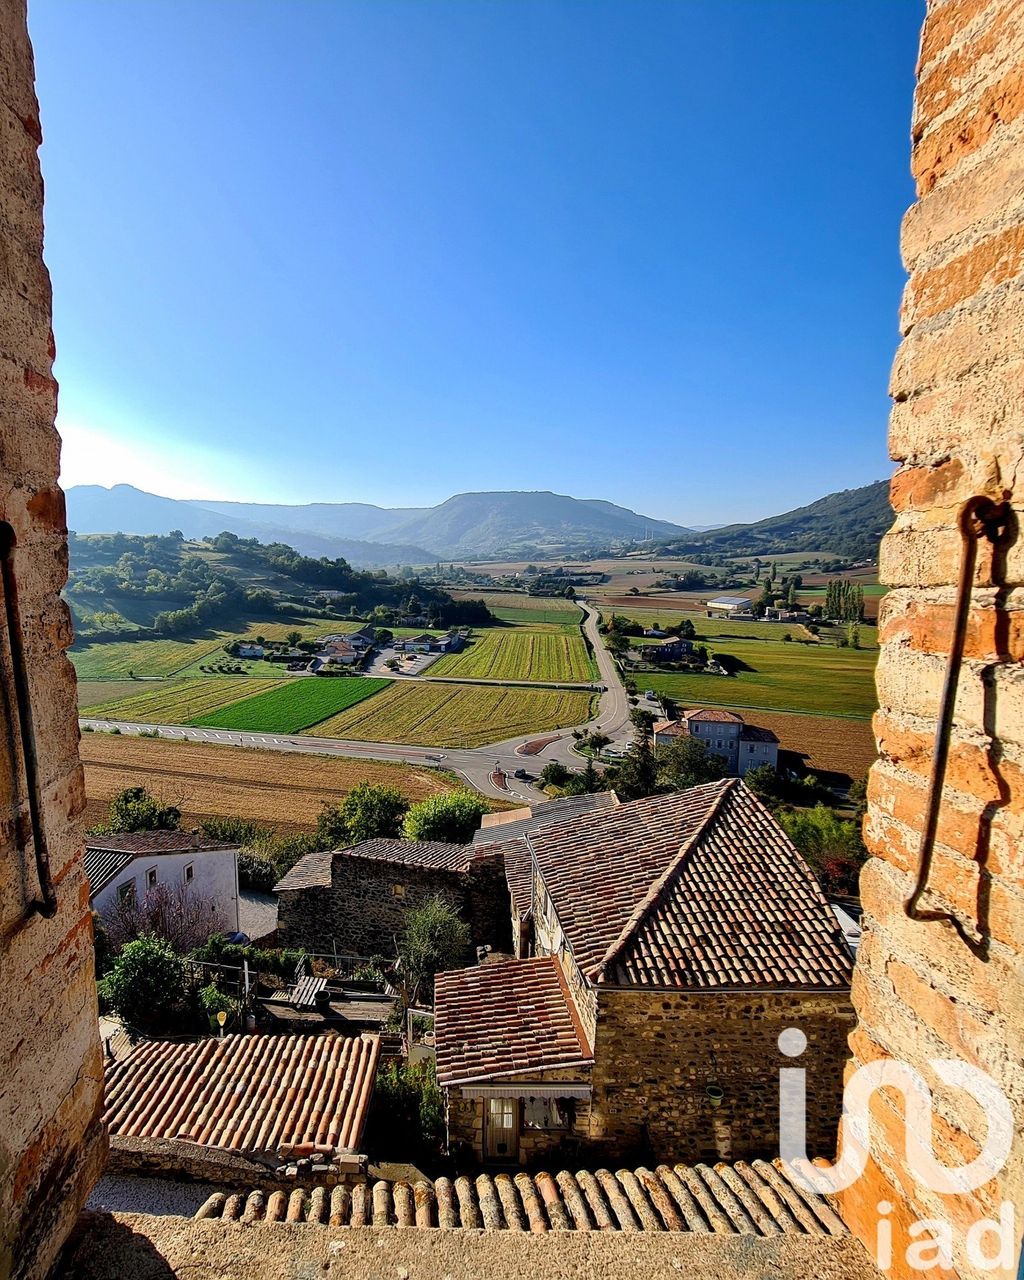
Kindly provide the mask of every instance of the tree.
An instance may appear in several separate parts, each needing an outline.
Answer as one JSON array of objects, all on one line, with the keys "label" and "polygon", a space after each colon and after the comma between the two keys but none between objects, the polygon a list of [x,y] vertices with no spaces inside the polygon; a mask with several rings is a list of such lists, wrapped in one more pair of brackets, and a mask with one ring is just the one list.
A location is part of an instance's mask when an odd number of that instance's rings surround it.
[{"label": "tree", "polygon": [[142,785],[124,789],[114,797],[109,806],[107,824],[92,829],[93,834],[128,833],[161,830],[177,830],[180,825],[181,812],[177,807],[159,803]]},{"label": "tree", "polygon": [[842,819],[829,807],[820,803],[813,808],[779,813],[779,820],[792,842],[809,863],[824,887],[832,892],[856,893],[859,870],[867,854],[861,838],[859,823]]},{"label": "tree", "polygon": [[433,1002],[433,979],[438,972],[461,967],[467,957],[471,939],[470,928],[444,898],[436,896],[408,913],[404,932],[398,944],[398,981],[403,1003],[406,1008],[417,1005],[422,1000]]},{"label": "tree", "polygon": [[551,761],[543,767],[538,777],[542,787],[553,786],[562,788],[571,776],[569,769],[562,763],[558,761]]},{"label": "tree", "polygon": [[634,708],[629,715],[630,721],[637,730],[639,734],[646,736],[650,735],[654,724],[655,718],[652,712],[639,708]]},{"label": "tree", "polygon": [[435,795],[411,806],[405,817],[404,834],[408,839],[423,841],[439,841],[455,843],[469,843],[479,826],[481,817],[487,810],[486,802],[480,797],[468,791],[459,790]]},{"label": "tree", "polygon": [[122,948],[101,985],[101,993],[127,1029],[148,1032],[160,1032],[173,1028],[182,1000],[184,985],[184,973],[182,963],[167,942],[153,937],[142,937],[129,942]]},{"label": "tree", "polygon": [[294,648],[298,645],[302,638],[301,632],[297,630],[290,630],[286,636],[286,641],[290,648]]},{"label": "tree", "polygon": [[654,794],[659,790],[657,762],[648,737],[639,738],[630,748],[621,762],[605,772],[605,778],[612,789],[616,791],[621,799],[628,800],[643,798]]},{"label": "tree", "polygon": [[569,584],[562,593],[564,598],[571,600],[576,600],[576,592],[573,586]]},{"label": "tree", "polygon": [[785,800],[785,784],[777,771],[771,764],[762,764],[744,774],[744,784],[768,807],[774,809]]},{"label": "tree", "polygon": [[185,954],[208,939],[215,916],[215,903],[210,896],[199,893],[193,885],[182,884],[172,887],[165,883],[159,883],[147,892],[141,901],[131,897],[119,899],[106,923],[107,936],[115,950],[141,937],[147,936],[167,943],[176,954]]},{"label": "tree", "polygon": [[719,755],[709,751],[703,743],[694,737],[680,736],[660,752],[657,758],[657,774],[659,783],[668,790],[677,791],[716,781],[727,776],[726,762]]},{"label": "tree", "polygon": [[398,788],[386,785],[376,785],[363,781],[354,786],[339,806],[324,805],[317,822],[317,842],[326,841],[325,847],[336,847],[338,843],[353,844],[376,838],[396,839],[401,837],[403,821],[409,809],[409,803]]}]

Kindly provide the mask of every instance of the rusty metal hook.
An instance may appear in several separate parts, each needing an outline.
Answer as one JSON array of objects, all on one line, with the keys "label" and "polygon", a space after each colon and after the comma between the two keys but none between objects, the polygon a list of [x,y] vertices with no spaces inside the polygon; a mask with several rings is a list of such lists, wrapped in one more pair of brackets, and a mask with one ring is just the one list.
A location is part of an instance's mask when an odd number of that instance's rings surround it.
[{"label": "rusty metal hook", "polygon": [[953,631],[947,663],[933,750],[933,765],[925,806],[925,821],[919,850],[918,869],[914,887],[904,906],[905,914],[912,919],[922,921],[942,920],[952,924],[963,936],[966,932],[961,921],[952,912],[920,909],[919,904],[928,886],[934,852],[944,780],[948,759],[956,696],[962,662],[979,542],[985,537],[995,548],[1003,544],[1009,532],[1011,512],[1009,502],[997,502],[985,496],[975,496],[965,502],[959,513],[958,522],[962,543],[962,555],[955,609]]},{"label": "rusty metal hook", "polygon": [[36,868],[39,895],[30,908],[45,918],[53,917],[57,909],[57,897],[52,877],[44,827],[42,821],[42,798],[40,789],[28,673],[18,608],[14,559],[16,540],[14,529],[6,521],[0,521],[0,584],[14,699],[15,726],[21,750],[26,796]]}]

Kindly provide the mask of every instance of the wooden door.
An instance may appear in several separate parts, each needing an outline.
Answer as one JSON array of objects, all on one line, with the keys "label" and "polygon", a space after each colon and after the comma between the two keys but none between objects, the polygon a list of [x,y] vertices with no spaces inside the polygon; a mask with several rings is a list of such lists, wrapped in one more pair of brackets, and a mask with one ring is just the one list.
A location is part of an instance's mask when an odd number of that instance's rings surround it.
[{"label": "wooden door", "polygon": [[485,1119],[484,1154],[486,1159],[500,1161],[517,1161],[519,1144],[519,1100],[511,1098],[487,1098],[485,1102]]}]

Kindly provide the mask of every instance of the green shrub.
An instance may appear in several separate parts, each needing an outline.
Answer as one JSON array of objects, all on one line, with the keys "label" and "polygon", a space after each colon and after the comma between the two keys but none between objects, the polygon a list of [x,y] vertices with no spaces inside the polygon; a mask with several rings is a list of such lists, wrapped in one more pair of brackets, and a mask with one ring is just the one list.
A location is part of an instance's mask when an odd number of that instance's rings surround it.
[{"label": "green shrub", "polygon": [[488,810],[487,802],[481,797],[468,791],[453,791],[432,796],[412,806],[405,818],[404,833],[410,840],[461,843],[470,843],[483,815]]},{"label": "green shrub", "polygon": [[153,937],[141,937],[126,944],[121,950],[101,983],[101,991],[104,999],[127,1028],[156,1033],[171,1031],[181,1021],[184,993],[184,971],[180,960],[168,944]]}]

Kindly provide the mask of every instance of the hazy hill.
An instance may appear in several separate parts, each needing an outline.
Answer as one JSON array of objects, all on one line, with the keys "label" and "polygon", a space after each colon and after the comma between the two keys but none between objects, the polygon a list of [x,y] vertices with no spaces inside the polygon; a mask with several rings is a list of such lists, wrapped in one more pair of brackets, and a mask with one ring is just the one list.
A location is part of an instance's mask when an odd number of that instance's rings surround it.
[{"label": "hazy hill", "polygon": [[499,492],[459,494],[432,508],[385,508],[363,503],[321,503],[297,505],[174,500],[150,494],[126,484],[107,489],[97,486],[73,486],[67,493],[69,527],[80,533],[117,532],[149,534],[179,529],[189,538],[214,536],[225,529],[242,537],[256,537],[262,542],[283,541],[307,555],[343,557],[358,567],[428,564],[438,559],[471,558],[529,549],[531,554],[549,548],[584,549],[689,533],[683,526],[654,519],[601,500],[582,500],[549,492]]},{"label": "hazy hill", "polygon": [[[67,526],[79,534],[104,533],[165,534],[177,528],[189,539],[212,537],[225,530],[244,538],[257,538],[261,543],[284,542],[306,555],[345,559],[358,568],[393,567],[400,564],[427,564],[437,557],[422,546],[362,540],[354,536],[322,531],[310,525],[284,523],[287,513],[307,513],[308,507],[266,506],[226,503],[207,508],[203,503],[161,497],[124,484],[108,489],[101,486],[73,486],[67,490]],[[281,519],[260,518],[246,514],[226,514],[218,508],[281,513]]]},{"label": "hazy hill", "polygon": [[735,555],[763,555],[807,550],[830,551],[845,558],[864,559],[877,557],[880,540],[894,518],[888,500],[888,481],[879,481],[863,487],[832,493],[806,506],[750,524],[736,524],[718,528],[684,544],[691,549],[701,549]]},{"label": "hazy hill", "polygon": [[546,491],[468,493],[457,495],[394,528],[392,536],[436,548],[444,558],[470,558],[531,548],[605,545],[689,533],[684,527],[649,517],[605,501],[579,499]]}]

